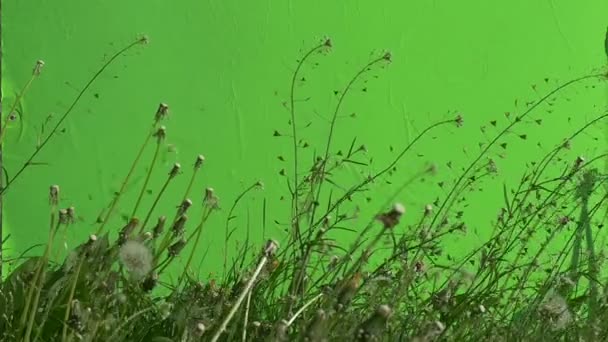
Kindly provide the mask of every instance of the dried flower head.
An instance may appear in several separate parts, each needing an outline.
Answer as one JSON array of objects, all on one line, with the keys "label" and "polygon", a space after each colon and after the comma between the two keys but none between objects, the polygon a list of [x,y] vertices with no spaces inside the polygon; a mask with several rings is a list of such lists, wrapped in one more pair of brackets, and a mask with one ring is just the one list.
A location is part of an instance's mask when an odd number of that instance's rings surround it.
[{"label": "dried flower head", "polygon": [[187,211],[192,205],[193,204],[191,200],[189,199],[185,199],[178,207],[178,216],[185,214]]},{"label": "dried flower head", "polygon": [[433,206],[431,204],[427,204],[426,206],[425,204],[424,212],[424,216],[428,216],[427,217],[431,215],[433,211]]},{"label": "dried flower head", "polygon": [[219,208],[219,200],[217,196],[216,196],[213,188],[209,187],[210,188],[206,188],[204,198],[205,207],[206,206],[212,209],[216,209]]},{"label": "dried flower head", "polygon": [[65,209],[60,209],[59,212],[59,223],[62,224],[67,224],[69,223],[67,210]]},{"label": "dried flower head", "polygon": [[194,167],[195,169],[199,169],[203,164],[204,160],[205,162],[205,157],[202,155],[198,155],[195,162]]},{"label": "dried flower head", "polygon": [[173,236],[177,237],[182,235],[184,231],[186,221],[188,220],[188,216],[186,214],[182,214],[174,223],[171,228],[172,233],[173,231]]},{"label": "dried flower head", "polygon": [[49,203],[54,206],[58,205],[60,189],[58,185],[53,185],[50,187],[49,194]]},{"label": "dried flower head", "polygon": [[160,103],[156,113],[155,116],[155,122],[159,122],[165,118],[166,118],[169,112],[169,108],[167,104],[163,103]]},{"label": "dried flower head", "polygon": [[179,163],[175,163],[172,168],[169,174],[170,177],[172,178],[178,175],[179,172],[181,168],[181,165]]},{"label": "dried flower head", "polygon": [[383,57],[384,60],[390,62],[392,62],[392,56],[391,52],[386,52]]},{"label": "dried flower head", "polygon": [[557,294],[556,292],[550,291],[545,297],[540,307],[541,312],[547,317],[552,326],[550,327],[554,330],[561,330],[567,327],[573,320],[573,318],[566,301],[563,297]]},{"label": "dried flower head", "polygon": [[149,37],[147,35],[143,34],[137,38],[137,41],[139,44],[146,45],[149,43]]},{"label": "dried flower head", "polygon": [[160,126],[157,130],[153,135],[153,136],[157,138],[157,141],[159,144],[165,139],[166,135],[166,127],[164,126]]},{"label": "dried flower head", "polygon": [[392,229],[398,224],[401,217],[405,212],[405,208],[402,204],[398,203],[393,206],[393,208],[389,211],[379,215],[377,217],[378,220],[383,223],[385,229]]},{"label": "dried flower head", "polygon": [[152,269],[153,256],[150,250],[145,245],[138,241],[130,240],[123,244],[120,249],[119,256],[121,261],[135,280],[140,280],[148,274]]},{"label": "dried flower head", "polygon": [[45,63],[43,60],[38,60],[35,65],[35,66],[33,70],[33,75],[35,76],[39,76],[43,67],[44,67]]},{"label": "dried flower head", "polygon": [[464,120],[461,114],[458,114],[454,120],[455,123],[457,127],[462,127],[464,122]]},{"label": "dried flower head", "polygon": [[153,237],[155,238],[159,237],[162,233],[164,229],[164,226],[166,222],[166,216],[160,216],[158,220],[156,225],[154,226],[153,231]]},{"label": "dried flower head", "polygon": [[274,256],[274,255],[279,247],[278,242],[275,242],[277,241],[270,239],[272,240],[268,240],[265,245],[263,251],[264,255],[270,258],[270,257]]},{"label": "dried flower head", "polygon": [[168,249],[168,255],[171,257],[175,257],[182,251],[186,244],[186,240],[182,238],[182,239],[179,240],[171,245]]}]

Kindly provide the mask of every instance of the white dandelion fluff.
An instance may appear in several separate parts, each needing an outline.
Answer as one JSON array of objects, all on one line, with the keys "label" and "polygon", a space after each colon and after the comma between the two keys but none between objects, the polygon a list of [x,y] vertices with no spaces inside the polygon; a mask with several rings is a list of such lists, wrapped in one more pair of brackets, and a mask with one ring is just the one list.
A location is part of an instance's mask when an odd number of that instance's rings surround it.
[{"label": "white dandelion fluff", "polygon": [[151,252],[145,245],[138,241],[134,240],[127,241],[121,248],[119,256],[122,263],[136,280],[140,280],[150,272],[152,268],[153,257]]}]

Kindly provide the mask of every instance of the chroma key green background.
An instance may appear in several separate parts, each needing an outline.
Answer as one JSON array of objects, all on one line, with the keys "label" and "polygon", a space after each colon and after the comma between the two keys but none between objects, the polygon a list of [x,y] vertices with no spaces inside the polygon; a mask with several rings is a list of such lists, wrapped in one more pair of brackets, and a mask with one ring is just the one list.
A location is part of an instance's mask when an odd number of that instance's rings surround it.
[{"label": "chroma key green background", "polygon": [[[334,45],[329,54],[314,56],[302,71],[306,81],[297,84],[298,130],[311,147],[302,154],[301,173],[309,166],[312,154],[323,150],[328,131],[328,121],[338,98],[334,96],[364,64],[390,50],[393,62],[385,68],[375,68],[353,87],[340,114],[331,151],[346,150],[354,137],[367,148],[367,160],[373,157],[369,168],[345,170],[338,181],[345,185],[389,164],[399,150],[429,124],[462,114],[466,123],[463,128],[445,127],[434,131],[397,165],[397,172],[375,184],[371,191],[358,199],[362,219],[349,223],[358,231],[402,182],[432,162],[438,166],[437,176],[402,192],[396,199],[406,204],[408,220],[421,214],[424,206],[443,194],[436,182],[453,180],[479,150],[479,142],[487,142],[507,121],[504,112],[518,113],[563,82],[601,70],[606,64],[603,42],[606,30],[608,2],[600,0],[578,1],[382,1],[159,1],[135,2],[111,0],[2,1],[2,75],[3,107],[6,111],[17,90],[27,81],[36,59],[45,60],[45,68],[23,101],[23,121],[14,123],[4,145],[4,165],[11,176],[33,150],[43,122],[50,113],[55,121],[100,66],[114,53],[143,34],[149,36],[150,44],[130,50],[106,71],[85,96],[36,162],[49,164],[31,166],[4,196],[4,237],[10,234],[4,257],[13,257],[47,238],[49,214],[48,189],[53,183],[61,186],[61,207],[75,206],[80,220],[61,237],[72,247],[93,232],[97,215],[106,206],[124,178],[160,101],[168,103],[171,113],[167,122],[167,142],[149,188],[156,193],[174,161],[181,163],[185,172],[170,187],[155,214],[172,216],[189,177],[190,167],[199,153],[206,157],[204,169],[194,188],[192,221],[197,221],[205,186],[215,188],[222,207],[209,221],[197,259],[204,257],[201,273],[221,272],[226,221],[230,207],[241,191],[261,179],[265,188],[248,193],[235,210],[236,217],[228,226],[238,228],[229,247],[231,256],[248,229],[257,244],[270,237],[285,240],[288,209],[286,179],[278,173],[293,174],[290,137],[273,137],[273,131],[289,134],[289,113],[283,103],[288,100],[290,79],[300,56],[328,36]],[[513,187],[528,161],[541,157],[550,147],[605,110],[608,97],[605,85],[590,80],[564,90],[551,112],[540,108],[507,139],[508,149],[492,149],[501,174],[470,195],[465,215],[471,234],[453,239],[461,251],[483,239],[502,203],[502,181]],[[573,143],[572,156],[604,153],[607,139],[605,123]],[[128,213],[144,177],[145,167],[139,168],[118,213]],[[123,224],[119,214],[107,225],[115,232]],[[149,208],[153,195],[145,195],[144,208]],[[343,232],[336,238],[348,242],[350,233]],[[143,160],[148,164],[152,152],[150,148]],[[266,222],[261,219],[265,199]],[[497,119],[498,129],[487,123]],[[526,141],[516,138],[526,133]]]}]

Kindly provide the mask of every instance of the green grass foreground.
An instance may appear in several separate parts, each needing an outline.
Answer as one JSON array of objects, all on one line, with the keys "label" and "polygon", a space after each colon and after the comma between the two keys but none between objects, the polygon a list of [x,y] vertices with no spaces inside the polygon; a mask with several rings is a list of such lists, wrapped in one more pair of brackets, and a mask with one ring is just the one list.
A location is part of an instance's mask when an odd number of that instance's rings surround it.
[{"label": "green grass foreground", "polygon": [[[137,212],[152,172],[157,172],[156,158],[166,136],[163,121],[170,109],[166,104],[160,104],[141,148],[120,188],[90,237],[58,264],[50,259],[58,236],[64,229],[78,224],[74,208],[60,208],[60,186],[51,186],[49,192],[51,211],[48,243],[42,255],[25,259],[3,280],[0,289],[0,341],[140,341],[144,342],[213,341],[608,341],[608,280],[602,271],[605,258],[603,244],[596,239],[605,219],[606,176],[600,172],[606,156],[570,159],[563,156],[579,135],[608,117],[608,112],[595,118],[530,166],[514,189],[504,188],[503,208],[486,208],[498,212],[489,238],[457,258],[447,256],[442,245],[452,237],[468,232],[458,201],[483,180],[497,173],[497,164],[488,157],[489,151],[537,108],[560,94],[561,89],[592,80],[606,82],[606,72],[587,76],[564,83],[508,122],[448,186],[442,198],[421,208],[407,209],[400,203],[389,203],[382,212],[371,216],[352,243],[340,246],[329,237],[332,232],[350,226],[355,216],[340,210],[347,202],[365,200],[359,195],[391,171],[419,140],[440,126],[458,127],[464,124],[462,115],[430,125],[381,170],[355,184],[329,192],[321,190],[334,187],[332,175],[345,165],[364,164],[357,159],[365,148],[352,145],[344,152],[332,154],[332,133],[341,104],[354,83],[369,70],[392,61],[388,52],[362,67],[340,95],[331,123],[330,136],[312,165],[301,165],[294,92],[301,68],[312,55],[332,48],[328,39],[309,51],[298,63],[291,86],[290,109],[293,144],[293,171],[289,184],[292,236],[280,245],[272,239],[261,245],[247,243],[221,279],[200,279],[190,268],[208,218],[218,209],[218,198],[212,188],[206,189],[201,211],[190,199],[195,178],[206,161],[199,155],[187,171],[177,164],[172,167],[155,198],[160,199],[167,185],[181,173],[192,176],[175,213],[155,214],[156,200],[143,217],[132,216],[114,238],[109,232],[109,220],[119,207]],[[134,203],[119,202],[147,146],[156,147],[140,195]],[[16,175],[0,190],[3,194],[48,142],[73,109],[72,105]],[[162,281],[164,273],[177,259],[184,265],[180,276],[170,285]],[[106,66],[127,50],[148,40],[142,38],[115,55],[80,93],[74,104]],[[436,171],[433,164],[405,182],[403,187]],[[14,107],[4,119],[3,127],[11,126]],[[44,63],[38,62],[31,80],[38,76]],[[17,104],[29,87],[30,80],[18,97]],[[403,228],[406,215],[414,222]],[[258,182],[246,191],[262,186]],[[186,254],[185,246],[195,246]],[[307,167],[307,174],[296,172]]]}]

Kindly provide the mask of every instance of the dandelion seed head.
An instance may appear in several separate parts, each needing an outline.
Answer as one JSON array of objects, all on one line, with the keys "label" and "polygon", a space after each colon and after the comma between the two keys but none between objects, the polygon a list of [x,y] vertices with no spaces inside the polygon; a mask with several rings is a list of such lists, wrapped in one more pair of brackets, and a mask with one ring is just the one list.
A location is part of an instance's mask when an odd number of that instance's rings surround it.
[{"label": "dandelion seed head", "polygon": [[138,241],[131,240],[128,241],[121,247],[119,255],[121,261],[135,279],[138,280],[142,279],[145,275],[151,271],[153,257],[151,252],[145,245]]}]

